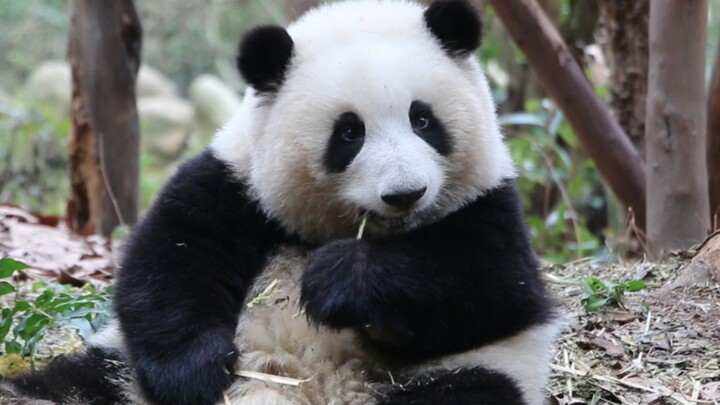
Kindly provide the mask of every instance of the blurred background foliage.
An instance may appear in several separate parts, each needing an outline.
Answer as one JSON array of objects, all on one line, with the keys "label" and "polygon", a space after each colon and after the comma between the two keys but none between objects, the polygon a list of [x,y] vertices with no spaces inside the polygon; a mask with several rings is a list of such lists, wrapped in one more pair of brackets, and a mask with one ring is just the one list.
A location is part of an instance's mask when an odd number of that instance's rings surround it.
[{"label": "blurred background foliage", "polygon": [[[201,149],[214,131],[238,103],[243,86],[234,66],[235,49],[242,32],[258,23],[285,23],[293,0],[264,1],[258,0],[135,1],[144,29],[142,60],[145,68],[138,92],[143,142],[141,161],[141,201],[145,209],[179,161]],[[614,199],[589,158],[584,154],[564,117],[533,80],[522,55],[507,36],[489,7],[485,7],[485,36],[479,57],[488,74],[519,171],[519,184],[536,248],[547,261],[559,263],[586,256],[608,259],[622,246],[629,232],[622,207]],[[5,29],[0,39],[0,54],[4,55],[0,72],[0,202],[12,202],[48,214],[63,214],[68,197],[67,150],[70,85],[66,61],[69,7],[68,0],[0,0],[0,24]],[[594,0],[541,0],[585,67],[600,97],[608,98],[606,44],[598,17],[578,21],[580,8],[587,8]],[[707,66],[709,76],[719,34],[720,0],[710,0]],[[42,67],[50,79],[37,77]]]}]

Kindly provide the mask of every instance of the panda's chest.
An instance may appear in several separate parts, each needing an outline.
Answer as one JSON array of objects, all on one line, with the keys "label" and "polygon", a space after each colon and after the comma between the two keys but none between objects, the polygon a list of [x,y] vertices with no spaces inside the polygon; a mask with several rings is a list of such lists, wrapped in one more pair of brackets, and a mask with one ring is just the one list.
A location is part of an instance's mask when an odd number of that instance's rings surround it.
[{"label": "panda's chest", "polygon": [[[253,371],[303,381],[299,387],[241,378],[234,388],[235,396],[242,398],[252,397],[254,391],[259,391],[290,398],[296,403],[332,403],[333,395],[340,395],[334,403],[371,403],[371,387],[366,377],[369,356],[358,346],[353,331],[332,331],[324,327],[309,323],[299,304],[300,288],[300,277],[306,265],[308,254],[307,250],[296,248],[284,248],[271,259],[257,278],[249,292],[238,323],[235,343],[241,354],[235,370]],[[274,400],[279,398],[267,397]]]}]

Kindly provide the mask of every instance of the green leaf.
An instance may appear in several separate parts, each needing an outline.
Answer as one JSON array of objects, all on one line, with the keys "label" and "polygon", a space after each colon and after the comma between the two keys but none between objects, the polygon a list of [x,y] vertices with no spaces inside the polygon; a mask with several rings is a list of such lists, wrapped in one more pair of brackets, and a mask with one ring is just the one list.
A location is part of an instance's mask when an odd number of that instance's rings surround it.
[{"label": "green leaf", "polygon": [[586,298],[595,295],[597,292],[600,285],[602,285],[598,279],[594,278],[585,278],[580,281],[580,286],[583,292],[584,298]]},{"label": "green leaf", "polygon": [[25,263],[9,258],[0,259],[0,278],[6,278],[11,276],[13,272],[24,269],[28,267]]},{"label": "green leaf", "polygon": [[584,306],[587,312],[593,312],[597,311],[601,309],[608,304],[608,298],[605,298],[597,296],[592,296],[587,299]]},{"label": "green leaf", "polygon": [[8,308],[4,308],[0,313],[0,341],[4,341],[4,340],[8,333],[13,322],[13,318],[15,311]]},{"label": "green leaf", "polygon": [[15,354],[19,354],[22,350],[22,345],[16,341],[5,342],[5,351],[7,354],[11,354],[11,353]]},{"label": "green leaf", "polygon": [[11,284],[9,283],[4,281],[0,281],[0,296],[2,296],[13,292],[16,291],[15,287]]},{"label": "green leaf", "polygon": [[35,300],[35,306],[39,308],[43,308],[47,306],[49,302],[53,299],[54,295],[53,291],[49,289],[46,290],[42,292]]},{"label": "green leaf", "polygon": [[15,328],[15,333],[25,340],[29,340],[50,323],[51,319],[42,314],[36,313],[29,316],[24,316]]},{"label": "green leaf", "polygon": [[614,290],[620,285],[617,283],[607,281],[603,281],[601,282],[604,288],[609,292]]},{"label": "green leaf", "polygon": [[647,286],[646,282],[641,280],[631,280],[626,283],[626,287],[628,291],[633,292],[639,291],[645,289]]},{"label": "green leaf", "polygon": [[34,335],[25,341],[25,348],[22,354],[24,356],[32,356],[35,350],[37,344],[44,336],[46,329],[42,328]]},{"label": "green leaf", "polygon": [[22,300],[15,302],[15,311],[18,312],[23,312],[28,311],[31,307],[30,303],[26,301]]},{"label": "green leaf", "polygon": [[572,148],[576,147],[578,142],[574,132],[572,128],[566,120],[563,120],[560,126],[559,131],[560,138]]}]

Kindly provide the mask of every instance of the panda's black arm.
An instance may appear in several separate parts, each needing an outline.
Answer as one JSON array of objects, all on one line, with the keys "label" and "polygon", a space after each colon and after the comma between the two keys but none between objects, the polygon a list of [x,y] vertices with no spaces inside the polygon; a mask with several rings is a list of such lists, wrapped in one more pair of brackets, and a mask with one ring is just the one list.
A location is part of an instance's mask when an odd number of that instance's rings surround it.
[{"label": "panda's black arm", "polygon": [[125,248],[116,284],[114,302],[128,351],[140,383],[148,398],[156,404],[212,404],[221,398],[222,391],[233,381],[229,370],[237,356],[233,341],[237,319],[250,283],[263,264],[268,253],[284,237],[279,227],[270,222],[246,196],[244,185],[233,177],[225,164],[207,151],[183,165],[159,195],[155,204],[133,231]]},{"label": "panda's black arm", "polygon": [[460,351],[511,335],[551,316],[546,292],[539,278],[538,267],[523,220],[522,208],[513,182],[509,181],[460,210],[433,224],[399,236],[382,239],[338,240],[323,246],[314,253],[303,277],[301,298],[309,317],[316,322],[335,328],[356,328],[379,348],[414,358],[423,358]]}]

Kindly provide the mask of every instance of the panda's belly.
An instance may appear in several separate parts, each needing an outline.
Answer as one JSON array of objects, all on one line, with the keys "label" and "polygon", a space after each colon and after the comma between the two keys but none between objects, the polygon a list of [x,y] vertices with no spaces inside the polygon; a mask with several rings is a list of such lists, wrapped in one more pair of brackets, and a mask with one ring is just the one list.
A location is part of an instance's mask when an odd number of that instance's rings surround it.
[{"label": "panda's belly", "polygon": [[299,279],[307,261],[307,251],[296,248],[284,248],[268,264],[249,291],[247,301],[239,320],[235,342],[241,354],[236,367],[236,371],[250,371],[291,378],[304,381],[296,386],[240,376],[227,393],[228,400],[233,404],[251,405],[290,404],[366,404],[374,402],[372,384],[367,381],[366,372],[373,367],[368,362],[368,356],[357,344],[351,331],[335,332],[321,326],[310,324],[299,306]]}]

